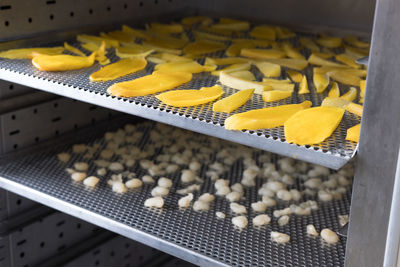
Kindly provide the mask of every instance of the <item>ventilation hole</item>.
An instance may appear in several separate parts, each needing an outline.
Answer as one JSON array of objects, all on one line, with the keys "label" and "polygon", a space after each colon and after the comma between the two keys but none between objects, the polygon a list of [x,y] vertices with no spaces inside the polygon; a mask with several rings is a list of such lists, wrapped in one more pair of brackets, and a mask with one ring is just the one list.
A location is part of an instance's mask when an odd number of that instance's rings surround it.
[{"label": "ventilation hole", "polygon": [[14,85],[12,84],[9,85],[9,90],[13,90],[14,89]]},{"label": "ventilation hole", "polygon": [[10,5],[3,5],[5,6],[0,6],[0,10],[8,10],[12,8],[12,6]]},{"label": "ventilation hole", "polygon": [[126,267],[130,267],[130,264],[129,263],[124,266]]},{"label": "ventilation hole", "polygon": [[20,258],[24,258],[25,254],[26,253],[22,252],[20,254]]},{"label": "ventilation hole", "polygon": [[47,5],[56,4],[56,1],[54,0],[50,0],[46,1],[46,3]]},{"label": "ventilation hole", "polygon": [[39,246],[42,248],[45,246],[45,242],[41,242]]},{"label": "ventilation hole", "polygon": [[65,225],[65,220],[63,220],[59,222],[55,225],[58,227],[63,225],[64,223]]},{"label": "ventilation hole", "polygon": [[78,129],[78,125],[76,124],[74,124],[74,129]]},{"label": "ventilation hole", "polygon": [[54,105],[54,108],[56,108],[58,107],[58,103],[54,103],[53,107]]},{"label": "ventilation hole", "polygon": [[158,4],[158,0],[154,0],[154,4]]},{"label": "ventilation hole", "polygon": [[91,106],[90,105],[89,110],[93,110],[97,109],[97,106]]},{"label": "ventilation hole", "polygon": [[139,2],[139,6],[142,7],[144,5],[143,2]]},{"label": "ventilation hole", "polygon": [[22,240],[18,242],[17,241],[17,246],[19,246],[25,243],[26,243],[26,239],[24,239]]},{"label": "ventilation hole", "polygon": [[74,17],[74,12],[70,12],[70,17]]},{"label": "ventilation hole", "polygon": [[55,132],[56,137],[57,136],[59,135],[59,131],[57,129]]},{"label": "ventilation hole", "polygon": [[28,23],[32,23],[32,18],[30,16],[28,19]]},{"label": "ventilation hole", "polygon": [[93,9],[89,9],[89,14],[93,14]]},{"label": "ventilation hole", "polygon": [[49,16],[50,20],[53,20],[54,19],[54,15],[52,14]]},{"label": "ventilation hole", "polygon": [[92,118],[91,123],[94,125],[96,123],[96,119],[94,118]]},{"label": "ventilation hole", "polygon": [[131,254],[128,254],[124,256],[124,259],[127,259],[131,257]]},{"label": "ventilation hole", "polygon": [[80,229],[81,227],[81,223],[77,223],[77,226],[76,224],[77,229]]},{"label": "ventilation hole", "polygon": [[18,147],[17,143],[16,145],[15,143],[13,146],[14,149],[17,149]]},{"label": "ventilation hole", "polygon": [[61,117],[56,117],[52,119],[52,122],[56,122],[61,120]]},{"label": "ventilation hole", "polygon": [[141,254],[139,257],[140,262],[141,260],[142,262],[144,258]]},{"label": "ventilation hole", "polygon": [[125,248],[129,248],[130,246],[129,242],[128,244],[127,242],[125,245]]},{"label": "ventilation hole", "polygon": [[11,117],[12,120],[15,120],[16,118],[15,114],[14,116],[13,114]]},{"label": "ventilation hole", "polygon": [[60,251],[64,250],[66,247],[66,245],[63,245],[57,248],[59,249],[56,250]]},{"label": "ventilation hole", "polygon": [[35,142],[39,142],[40,138],[39,140],[39,137],[35,137],[34,141],[35,139]]},{"label": "ventilation hole", "polygon": [[93,255],[96,255],[100,253],[100,249],[96,250],[93,252]]},{"label": "ventilation hole", "polygon": [[9,21],[5,21],[4,24],[5,26],[9,26],[10,22],[9,24]]},{"label": "ventilation hole", "polygon": [[16,130],[9,133],[10,136],[13,135],[20,133],[20,130]]},{"label": "ventilation hole", "polygon": [[22,267],[28,267],[30,265],[26,264]]},{"label": "ventilation hole", "polygon": [[111,11],[111,7],[110,6],[106,6],[108,7],[106,8],[109,13]]},{"label": "ventilation hole", "polygon": [[123,6],[124,9],[127,9],[128,7],[129,6],[125,3]]},{"label": "ventilation hole", "polygon": [[98,266],[100,264],[99,260],[96,260],[95,262],[95,266]]},{"label": "ventilation hole", "polygon": [[60,232],[58,236],[60,237],[58,238],[63,238],[64,235],[63,232]]},{"label": "ventilation hole", "polygon": [[35,108],[34,110],[33,110],[34,115],[35,114],[39,111]]},{"label": "ventilation hole", "polygon": [[113,251],[111,251],[110,254],[111,257],[114,257],[115,256],[115,252]]}]

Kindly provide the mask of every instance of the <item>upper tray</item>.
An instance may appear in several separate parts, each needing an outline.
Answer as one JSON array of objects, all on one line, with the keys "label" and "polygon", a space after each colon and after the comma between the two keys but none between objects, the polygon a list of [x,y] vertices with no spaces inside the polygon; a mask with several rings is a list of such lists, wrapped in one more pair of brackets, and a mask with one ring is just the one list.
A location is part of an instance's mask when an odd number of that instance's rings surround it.
[{"label": "upper tray", "polygon": [[[92,67],[80,70],[63,72],[42,72],[34,68],[29,60],[10,60],[0,58],[0,79],[5,80],[90,103],[179,127],[239,143],[328,167],[334,169],[339,169],[355,155],[356,149],[356,143],[345,140],[346,130],[350,127],[360,123],[359,118],[351,113],[346,112],[340,125],[331,137],[319,145],[307,146],[299,146],[285,142],[283,127],[253,131],[229,131],[224,129],[224,121],[228,116],[253,109],[284,104],[297,103],[307,100],[313,101],[313,106],[319,105],[325,95],[315,93],[312,82],[308,82],[311,93],[306,95],[299,95],[295,92],[292,97],[273,103],[265,103],[259,95],[254,95],[251,101],[230,114],[212,112],[212,103],[193,107],[179,108],[168,106],[162,103],[152,95],[140,97],[126,98],[120,98],[108,95],[106,91],[111,84],[134,79],[151,73],[155,65],[149,62],[145,70],[108,82],[94,83],[89,81],[90,74],[98,70],[101,66],[97,63]],[[193,80],[177,89],[198,88],[205,86],[211,86],[218,82],[218,78],[205,73],[193,75]],[[238,90],[223,86],[226,96],[234,93]],[[108,56],[112,62],[119,60],[113,51],[109,51]],[[60,46],[63,42],[43,43],[47,46]],[[307,73],[310,80],[312,70],[311,65],[302,72]],[[208,56],[217,57],[223,57],[223,53],[215,53]],[[77,42],[69,39],[69,43],[79,47]],[[253,69],[252,70],[259,79],[261,74]],[[284,70],[282,78],[287,78]],[[348,90],[344,87],[340,89]]]}]

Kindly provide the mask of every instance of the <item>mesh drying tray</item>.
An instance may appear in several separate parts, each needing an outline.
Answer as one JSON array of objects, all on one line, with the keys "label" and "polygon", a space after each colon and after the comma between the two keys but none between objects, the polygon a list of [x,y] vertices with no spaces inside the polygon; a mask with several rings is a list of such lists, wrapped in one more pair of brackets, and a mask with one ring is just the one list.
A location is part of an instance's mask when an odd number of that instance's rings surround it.
[{"label": "mesh drying tray", "polygon": [[[93,83],[89,81],[90,74],[98,70],[101,66],[97,63],[92,67],[80,70],[54,73],[42,72],[34,68],[29,60],[10,60],[0,58],[0,79],[22,84],[31,87],[109,108],[153,120],[239,143],[291,157],[318,164],[335,169],[339,169],[355,155],[356,143],[345,140],[346,130],[360,122],[358,117],[350,113],[346,112],[340,125],[331,137],[319,145],[301,146],[290,144],[285,141],[283,127],[253,131],[229,131],[224,129],[224,121],[228,116],[253,109],[284,104],[297,103],[307,100],[311,100],[314,106],[320,105],[328,90],[323,94],[315,93],[311,77],[312,73],[311,65],[303,71],[308,76],[311,93],[306,95],[293,94],[293,96],[279,102],[265,103],[259,95],[254,95],[251,101],[230,114],[216,112],[212,112],[212,103],[193,107],[177,108],[166,105],[162,103],[152,95],[140,97],[126,98],[121,98],[108,95],[106,91],[108,87],[114,83],[129,80],[149,74],[153,71],[154,65],[149,62],[145,70],[109,82]],[[204,86],[211,86],[218,82],[218,78],[207,73],[194,74],[193,80],[177,89],[193,88],[198,89]],[[53,46],[62,46],[64,42],[39,41],[34,45]],[[114,62],[120,59],[115,55],[115,51],[109,51],[107,56]],[[238,90],[223,86],[226,96],[233,94]],[[74,39],[64,39],[75,46],[80,47]],[[21,41],[20,46],[32,46],[32,42]],[[224,57],[223,53],[215,53],[207,56],[218,57]],[[252,71],[260,80],[261,74],[253,67]],[[349,89],[345,86],[341,86],[342,94]],[[282,78],[287,78],[283,67]],[[291,42],[296,43],[297,39],[293,38]],[[0,50],[3,49],[0,43]]]},{"label": "mesh drying tray", "polygon": [[[145,185],[137,192],[130,192],[120,195],[112,192],[104,177],[94,190],[88,190],[81,184],[74,184],[65,170],[66,165],[57,161],[56,153],[70,151],[71,140],[60,137],[43,148],[34,148],[13,157],[8,157],[0,166],[0,187],[4,188],[105,228],[196,264],[206,266],[344,266],[346,239],[341,237],[338,244],[331,246],[324,245],[320,239],[306,236],[306,225],[312,223],[319,230],[326,227],[336,231],[340,228],[338,222],[338,215],[348,214],[350,203],[350,189],[341,201],[337,200],[327,203],[319,203],[319,209],[312,212],[311,216],[300,216],[292,215],[288,225],[279,228],[275,219],[266,227],[258,229],[251,226],[251,219],[256,215],[250,208],[250,203],[258,200],[257,189],[264,180],[257,178],[257,186],[245,189],[246,201],[241,203],[250,211],[248,214],[249,226],[241,232],[232,226],[229,205],[226,199],[218,197],[211,206],[211,211],[199,213],[192,210],[178,210],[177,201],[181,196],[174,192],[181,187],[179,180],[179,172],[168,177],[174,180],[174,184],[162,210],[156,211],[144,208],[143,203],[150,195],[153,185]],[[233,183],[240,181],[244,165],[238,160],[224,176]],[[283,232],[291,235],[291,241],[283,246],[273,243],[270,238],[270,230]],[[97,143],[104,144],[103,138],[93,137],[94,133],[103,134],[104,129],[91,128],[91,137],[78,141],[90,144]],[[213,184],[208,178],[199,193],[195,193],[195,197],[204,192],[214,192]],[[152,124],[148,123],[136,128],[145,133],[152,128]],[[223,211],[227,216],[225,220],[217,219],[215,211]],[[146,173],[136,165],[132,169],[139,177]],[[144,147],[148,141],[145,134],[138,142],[138,146]],[[71,161],[83,160],[81,155],[75,154]],[[285,208],[288,204],[278,202],[277,209]],[[88,169],[91,174],[95,168],[92,164]],[[269,208],[266,213],[272,217],[272,209]],[[313,199],[303,195],[303,200]],[[204,177],[204,167],[200,176]],[[253,153],[261,153],[255,149]]]}]

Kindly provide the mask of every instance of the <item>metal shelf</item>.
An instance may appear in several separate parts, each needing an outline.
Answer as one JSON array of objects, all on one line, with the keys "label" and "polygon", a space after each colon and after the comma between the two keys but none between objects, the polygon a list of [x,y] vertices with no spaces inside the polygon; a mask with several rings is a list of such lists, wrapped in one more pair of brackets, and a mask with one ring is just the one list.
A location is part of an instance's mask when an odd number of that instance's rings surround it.
[{"label": "metal shelf", "polygon": [[[236,111],[229,114],[212,113],[212,104],[207,104],[194,107],[182,108],[176,108],[163,104],[152,95],[143,97],[125,98],[119,98],[108,95],[105,90],[113,83],[133,79],[151,73],[155,64],[149,63],[145,70],[110,82],[94,83],[89,81],[90,74],[101,68],[97,63],[92,67],[81,70],[55,73],[41,72],[34,68],[29,60],[9,60],[0,58],[0,79],[6,80],[49,92],[87,102],[123,112],[209,135],[290,157],[325,166],[334,169],[339,169],[354,156],[357,148],[356,143],[345,140],[346,130],[350,127],[360,122],[358,117],[350,113],[346,113],[340,125],[331,137],[319,145],[301,146],[290,144],[285,141],[283,127],[253,131],[229,131],[224,129],[224,121],[229,115],[253,109],[282,104],[298,103],[307,100],[312,101],[314,106],[319,105],[325,95],[315,93],[312,82],[309,82],[311,93],[307,95],[297,95],[273,104],[266,104],[259,95],[255,95],[250,102]],[[205,73],[195,75],[191,82],[180,87],[177,89],[190,88],[199,88],[203,86],[212,86],[217,82],[218,78]],[[112,62],[117,61],[114,51],[109,51],[108,56]],[[236,90],[224,86],[225,95],[233,94]],[[41,41],[47,45],[56,46],[62,45],[61,41],[52,43]],[[311,77],[312,71],[311,66],[304,71]],[[216,53],[209,56],[222,57],[223,53]],[[80,45],[73,40],[68,40],[76,46]],[[27,45],[27,41],[21,41],[19,45]],[[10,46],[4,45],[0,48]]]},{"label": "metal shelf", "polygon": [[[319,209],[312,212],[311,216],[292,216],[289,224],[279,228],[275,219],[268,226],[257,229],[250,225],[241,232],[232,226],[228,202],[223,198],[217,198],[208,212],[197,213],[192,210],[178,210],[177,201],[180,197],[175,191],[180,184],[180,176],[179,172],[170,176],[174,183],[163,209],[157,211],[144,208],[143,203],[150,195],[153,185],[145,185],[138,191],[131,191],[120,196],[111,191],[104,177],[95,189],[89,190],[81,184],[73,183],[64,169],[71,166],[74,161],[84,160],[81,155],[75,154],[68,165],[60,164],[55,155],[60,152],[70,151],[71,143],[84,142],[88,144],[98,143],[104,145],[103,139],[98,137],[106,130],[113,130],[112,125],[105,128],[90,128],[91,136],[77,139],[77,136],[88,136],[84,133],[75,133],[70,137],[60,137],[47,144],[31,148],[6,157],[0,165],[0,187],[1,187],[92,223],[196,264],[204,266],[343,266],[347,240],[341,238],[338,244],[331,246],[324,245],[319,238],[310,238],[305,231],[306,225],[312,223],[319,229],[327,227],[335,230],[339,230],[337,215],[348,214],[350,203],[350,189],[341,200],[328,203],[319,203]],[[257,188],[263,183],[262,179],[257,179],[257,187],[245,188],[247,201],[242,203],[249,209],[248,219],[250,223],[255,214],[250,208],[250,204],[258,199]],[[291,242],[282,246],[273,243],[270,238],[270,230],[283,231],[291,236]],[[224,176],[234,183],[240,181],[243,170],[242,162],[238,160]],[[140,148],[147,145],[147,133],[154,126],[149,122],[138,125],[137,129],[142,132],[144,137],[136,143]],[[198,194],[205,192],[213,192],[213,183],[207,178]],[[227,218],[223,220],[215,218],[215,211],[221,211],[227,214]],[[130,170],[141,176],[146,172],[137,165]],[[200,138],[192,132],[193,140],[208,142],[204,135]],[[278,202],[277,209],[285,208],[288,203]],[[95,171],[95,166],[89,166],[89,174]],[[199,177],[204,177],[205,167]],[[272,210],[268,208],[267,213],[271,216]],[[255,149],[254,153],[266,153]],[[304,195],[303,200],[312,199]]]}]

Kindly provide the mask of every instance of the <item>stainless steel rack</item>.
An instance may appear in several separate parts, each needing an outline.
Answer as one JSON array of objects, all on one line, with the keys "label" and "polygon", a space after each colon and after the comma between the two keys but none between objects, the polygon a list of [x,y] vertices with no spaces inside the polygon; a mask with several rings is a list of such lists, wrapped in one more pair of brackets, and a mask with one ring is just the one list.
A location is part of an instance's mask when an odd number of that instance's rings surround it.
[{"label": "stainless steel rack", "polygon": [[[56,157],[57,152],[69,151],[71,144],[78,142],[84,142],[88,144],[98,143],[104,145],[104,141],[99,135],[114,128],[118,123],[113,126],[93,127],[77,134],[61,137],[46,144],[39,145],[5,158],[0,169],[0,186],[8,190],[16,192],[41,203],[85,220],[102,227],[202,266],[340,266],[344,264],[345,238],[341,239],[338,244],[331,246],[324,245],[320,239],[307,236],[305,229],[307,224],[312,223],[319,229],[327,227],[335,230],[339,230],[337,215],[349,213],[350,191],[342,200],[329,203],[319,203],[319,210],[312,212],[311,216],[292,216],[290,223],[280,228],[275,220],[269,226],[258,229],[250,225],[241,232],[233,227],[229,210],[229,202],[223,198],[217,198],[208,212],[199,213],[192,210],[178,210],[177,201],[181,196],[175,193],[180,181],[179,173],[172,174],[174,185],[163,209],[158,211],[146,209],[143,204],[148,197],[153,186],[146,185],[138,191],[119,195],[111,191],[104,178],[97,187],[90,191],[82,185],[73,183],[65,171],[66,165],[60,164]],[[270,230],[281,230],[291,235],[291,243],[279,246],[270,239]],[[224,176],[230,179],[232,183],[240,181],[243,170],[242,162],[238,161]],[[134,145],[144,148],[148,144],[147,133],[153,128],[153,123],[137,124],[137,130],[144,133],[143,138]],[[247,201],[242,203],[250,210],[249,205],[257,200],[257,191],[255,187],[246,189]],[[213,182],[206,180],[200,193],[213,191]],[[140,176],[146,172],[137,165],[130,170]],[[215,216],[215,211],[222,211],[228,215],[223,221]],[[210,139],[203,136],[199,139],[195,133],[189,133],[197,141]],[[278,202],[277,208],[287,207],[287,203]],[[72,161],[82,160],[79,155],[74,155]],[[249,221],[255,216],[252,210],[248,215]],[[256,181],[258,186],[262,183],[261,179]],[[272,217],[272,210],[266,212]],[[313,198],[304,196],[304,200]],[[90,166],[89,171],[94,169]]]}]

